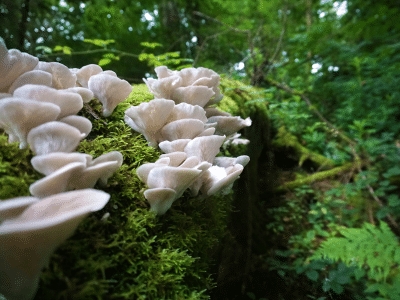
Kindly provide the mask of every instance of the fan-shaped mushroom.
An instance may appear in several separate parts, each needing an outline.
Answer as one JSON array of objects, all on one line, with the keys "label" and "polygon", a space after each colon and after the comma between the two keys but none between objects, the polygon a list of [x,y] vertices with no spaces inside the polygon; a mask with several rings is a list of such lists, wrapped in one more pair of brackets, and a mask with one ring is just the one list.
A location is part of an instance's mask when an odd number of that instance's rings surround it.
[{"label": "fan-shaped mushroom", "polygon": [[54,121],[52,122],[48,122],[36,127],[30,131],[27,137],[27,140],[32,150],[35,154],[40,155],[49,153],[54,152],[71,152],[75,150],[79,143],[82,137],[81,132],[73,126],[60,122]]},{"label": "fan-shaped mushroom", "polygon": [[18,88],[14,91],[14,97],[21,97],[37,101],[53,103],[59,106],[61,110],[60,114],[57,118],[61,118],[78,113],[82,109],[83,105],[82,97],[77,93],[69,92],[52,88],[47,86],[41,85],[26,84]]},{"label": "fan-shaped mushroom", "polygon": [[132,86],[126,81],[113,76],[107,74],[101,73],[90,77],[88,84],[88,88],[93,92],[95,97],[103,104],[103,115],[106,117],[110,116],[117,105],[128,97],[132,90]]},{"label": "fan-shaped mushroom", "polygon": [[3,40],[0,37],[0,92],[7,92],[12,83],[22,74],[29,71],[32,71],[38,63],[38,58],[37,58],[26,53],[23,53],[16,49],[7,50],[6,46]]},{"label": "fan-shaped mushroom", "polygon": [[0,225],[0,292],[9,300],[29,300],[33,298],[37,290],[41,269],[45,266],[54,250],[73,233],[81,221],[90,213],[102,209],[109,200],[109,194],[97,190],[87,189],[59,194],[48,197],[32,204],[16,217],[7,219]]},{"label": "fan-shaped mushroom", "polygon": [[5,98],[0,101],[0,128],[3,128],[10,136],[10,141],[20,141],[20,149],[26,148],[28,144],[27,139],[28,132],[33,128],[38,126],[43,123],[55,120],[58,116],[60,112],[60,108],[56,105],[51,103],[39,102],[22,98],[12,97],[14,98]]},{"label": "fan-shaped mushroom", "polygon": [[24,73],[17,78],[10,87],[8,91],[8,93],[9,93],[13,94],[16,89],[24,85],[30,84],[35,85],[42,85],[46,86],[51,87],[52,83],[52,76],[50,73],[38,70],[33,70],[25,73]]}]

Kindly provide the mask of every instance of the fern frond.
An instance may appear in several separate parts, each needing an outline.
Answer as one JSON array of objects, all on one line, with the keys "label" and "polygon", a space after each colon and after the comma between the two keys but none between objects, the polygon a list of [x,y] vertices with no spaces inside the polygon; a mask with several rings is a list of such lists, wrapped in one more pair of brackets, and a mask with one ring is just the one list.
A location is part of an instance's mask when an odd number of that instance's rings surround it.
[{"label": "fern frond", "polygon": [[400,247],[398,239],[385,222],[381,221],[379,227],[366,222],[361,228],[347,228],[340,231],[343,237],[334,237],[329,239],[322,243],[311,258],[311,260],[318,259],[322,257],[338,261],[342,261],[348,265],[356,265],[361,268],[368,267],[368,277],[377,281],[385,281],[392,269],[397,268],[400,263]]}]

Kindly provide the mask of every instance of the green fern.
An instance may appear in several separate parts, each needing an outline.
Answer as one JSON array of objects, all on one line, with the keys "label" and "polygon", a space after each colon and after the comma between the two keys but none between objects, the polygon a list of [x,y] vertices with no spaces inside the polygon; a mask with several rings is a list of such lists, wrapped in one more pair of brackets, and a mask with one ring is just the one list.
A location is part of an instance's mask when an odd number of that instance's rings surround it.
[{"label": "green fern", "polygon": [[323,257],[337,261],[341,260],[348,265],[356,265],[361,268],[368,267],[368,278],[380,282],[385,282],[389,275],[393,278],[398,272],[398,267],[400,264],[400,249],[398,239],[385,222],[381,221],[380,226],[375,226],[369,223],[365,223],[362,228],[348,228],[341,230],[341,234],[345,237],[336,237],[330,238],[321,244],[321,245],[310,259],[313,260]]}]

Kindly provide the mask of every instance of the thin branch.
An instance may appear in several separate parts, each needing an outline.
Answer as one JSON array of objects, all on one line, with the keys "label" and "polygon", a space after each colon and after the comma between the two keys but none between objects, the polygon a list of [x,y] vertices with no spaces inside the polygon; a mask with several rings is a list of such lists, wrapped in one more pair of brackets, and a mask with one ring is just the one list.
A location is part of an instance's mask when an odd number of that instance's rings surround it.
[{"label": "thin branch", "polygon": [[240,33],[247,34],[251,31],[249,30],[244,30],[236,28],[224,23],[223,22],[219,20],[204,14],[198,11],[194,11],[193,14],[199,16],[213,21],[219,24],[229,28],[231,30]]},{"label": "thin branch", "polygon": [[192,64],[194,68],[200,55],[203,50],[203,49],[207,43],[208,40],[216,38],[221,35],[226,33],[230,31],[231,30],[225,30],[227,31],[220,32],[213,35],[207,36],[204,40],[200,47],[199,47],[197,51],[196,56]]},{"label": "thin branch", "polygon": [[[288,14],[284,13],[284,18],[282,26],[282,30],[277,44],[276,49],[270,60],[270,63],[267,72],[265,73],[265,77],[267,77],[272,69],[273,62],[275,59],[278,53],[282,43],[286,25],[287,19],[287,15]],[[285,10],[286,12],[286,9]]]},{"label": "thin branch", "polygon": [[320,120],[327,124],[327,126],[331,128],[334,132],[334,133],[338,135],[344,140],[351,145],[356,145],[356,142],[352,140],[343,133],[326,119],[312,104],[308,97],[303,94],[303,93],[296,91],[292,89],[284,83],[279,83],[269,78],[264,79],[270,84],[274,86],[291,94],[299,96],[305,101],[308,106],[316,115]]},{"label": "thin branch", "polygon": [[65,53],[58,53],[44,54],[42,55],[43,57],[60,56],[82,55],[88,54],[99,53],[103,52],[120,54],[122,56],[139,57],[139,55],[134,54],[118,50],[108,49],[97,49],[93,50],[81,51],[73,52],[69,53],[71,54]]}]

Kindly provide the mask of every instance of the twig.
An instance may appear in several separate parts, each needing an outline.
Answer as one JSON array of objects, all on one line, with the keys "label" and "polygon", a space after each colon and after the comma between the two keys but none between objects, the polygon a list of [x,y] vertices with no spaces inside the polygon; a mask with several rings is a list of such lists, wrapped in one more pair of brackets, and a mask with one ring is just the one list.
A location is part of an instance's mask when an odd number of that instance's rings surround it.
[{"label": "twig", "polygon": [[95,119],[100,120],[102,121],[104,125],[107,125],[107,123],[103,120],[96,114],[88,103],[85,103],[84,106],[85,110],[95,118]]},{"label": "twig", "polygon": [[[282,28],[282,30],[277,44],[276,49],[270,60],[270,63],[266,73],[265,72],[265,77],[269,75],[269,74],[272,69],[273,62],[275,59],[278,53],[282,43],[283,38],[285,31],[286,23],[287,19],[287,15],[288,14],[284,13],[284,18]],[[285,11],[286,13],[286,8]]]},{"label": "twig", "polygon": [[311,110],[315,113],[320,120],[327,124],[327,126],[331,128],[334,132],[334,133],[338,135],[344,140],[351,145],[356,145],[356,142],[352,140],[343,133],[326,119],[312,104],[308,97],[303,94],[303,93],[296,91],[292,89],[284,83],[279,83],[269,78],[265,78],[266,81],[270,84],[276,87],[294,95],[300,96],[306,103]]},{"label": "twig", "polygon": [[231,30],[240,33],[248,34],[251,31],[249,30],[244,30],[236,28],[224,23],[223,22],[219,20],[204,14],[198,11],[194,11],[193,14],[199,16],[213,21],[219,24],[229,28]]},{"label": "twig", "polygon": [[80,55],[91,54],[95,53],[108,52],[119,54],[122,56],[139,57],[139,55],[134,54],[118,50],[108,49],[96,49],[94,50],[80,51],[68,53],[62,53],[64,52],[57,53],[43,54],[42,57],[59,56],[63,56]]}]

